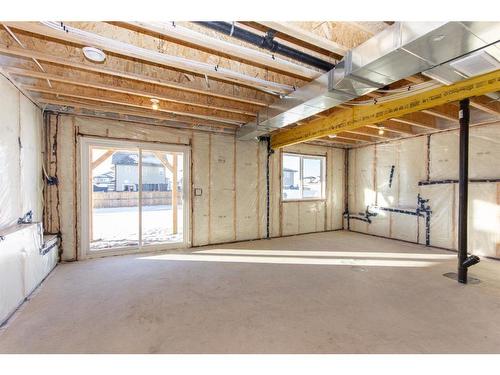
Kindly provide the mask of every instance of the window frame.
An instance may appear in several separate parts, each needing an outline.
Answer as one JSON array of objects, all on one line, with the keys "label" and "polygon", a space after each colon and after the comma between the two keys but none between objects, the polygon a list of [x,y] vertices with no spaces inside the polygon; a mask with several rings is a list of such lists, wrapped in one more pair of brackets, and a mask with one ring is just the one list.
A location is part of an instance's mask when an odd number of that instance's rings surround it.
[{"label": "window frame", "polygon": [[[285,203],[292,202],[315,201],[326,201],[326,192],[327,180],[326,182],[327,159],[326,155],[311,154],[283,151],[281,155],[280,176],[280,195],[281,201]],[[283,185],[283,180],[284,158],[287,155],[301,158],[300,159],[299,164],[299,190],[302,198],[294,198],[290,199],[284,198],[283,193],[284,192]],[[304,197],[303,194],[304,191],[303,186],[304,159],[319,159],[321,162],[321,197]]]},{"label": "window frame", "polygon": [[[79,136],[78,140],[79,146],[79,185],[80,183],[78,203],[80,212],[78,225],[80,234],[79,245],[77,251],[77,258],[81,260],[113,255],[122,255],[191,247],[191,147],[187,145],[128,140],[111,139],[92,136]],[[92,147],[138,149],[138,171],[142,169],[142,151],[153,151],[175,152],[183,154],[183,177],[184,184],[182,192],[183,205],[183,227],[185,231],[182,242],[152,244],[142,245],[142,206],[138,205],[139,213],[139,246],[117,247],[98,250],[90,250],[91,202],[91,171],[90,167],[91,151]],[[138,190],[140,203],[142,197],[142,187]],[[142,173],[139,173],[139,187],[142,183]]]}]

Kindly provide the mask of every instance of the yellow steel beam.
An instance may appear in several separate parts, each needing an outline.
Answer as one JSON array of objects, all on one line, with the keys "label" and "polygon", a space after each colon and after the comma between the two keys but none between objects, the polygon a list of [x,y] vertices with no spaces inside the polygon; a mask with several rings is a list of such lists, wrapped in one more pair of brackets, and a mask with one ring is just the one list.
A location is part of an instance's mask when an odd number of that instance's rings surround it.
[{"label": "yellow steel beam", "polygon": [[500,90],[500,69],[487,74],[462,81],[449,86],[443,86],[421,93],[388,102],[370,105],[358,106],[341,110],[330,116],[313,120],[303,125],[271,135],[271,146],[276,149],[322,137],[332,134],[391,119],[470,97],[482,95]]}]

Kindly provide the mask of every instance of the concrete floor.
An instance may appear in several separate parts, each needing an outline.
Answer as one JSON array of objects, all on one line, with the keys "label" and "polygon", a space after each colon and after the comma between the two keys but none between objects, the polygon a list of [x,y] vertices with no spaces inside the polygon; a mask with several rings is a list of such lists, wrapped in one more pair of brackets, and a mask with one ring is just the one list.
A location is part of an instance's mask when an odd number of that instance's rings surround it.
[{"label": "concrete floor", "polygon": [[481,284],[463,286],[441,275],[456,268],[455,253],[349,232],[328,232],[314,234],[193,249],[188,252],[113,257],[59,265],[32,297],[0,331],[0,352],[5,353],[470,353],[500,353],[500,261],[484,260],[473,268],[472,275],[481,278]]}]

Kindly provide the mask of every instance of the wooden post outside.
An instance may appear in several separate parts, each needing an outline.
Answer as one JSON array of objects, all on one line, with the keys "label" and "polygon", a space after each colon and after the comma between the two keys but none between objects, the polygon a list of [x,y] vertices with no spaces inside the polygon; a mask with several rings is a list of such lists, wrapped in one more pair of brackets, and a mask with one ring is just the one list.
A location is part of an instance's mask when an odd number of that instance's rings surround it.
[{"label": "wooden post outside", "polygon": [[174,152],[173,157],[173,168],[172,175],[173,173],[172,194],[172,199],[173,221],[173,234],[177,234],[178,232],[178,182],[177,178],[178,168],[178,156]]}]

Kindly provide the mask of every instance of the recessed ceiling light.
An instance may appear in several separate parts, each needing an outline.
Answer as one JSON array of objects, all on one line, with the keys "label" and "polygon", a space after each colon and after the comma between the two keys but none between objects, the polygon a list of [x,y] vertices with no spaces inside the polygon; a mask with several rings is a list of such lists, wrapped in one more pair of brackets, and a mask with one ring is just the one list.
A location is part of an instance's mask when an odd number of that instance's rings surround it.
[{"label": "recessed ceiling light", "polygon": [[330,138],[335,138],[338,136],[335,134],[331,134],[327,136]]},{"label": "recessed ceiling light", "polygon": [[379,135],[383,135],[385,131],[385,127],[380,125],[378,127],[378,133]]},{"label": "recessed ceiling light", "polygon": [[106,57],[106,55],[102,50],[92,47],[83,47],[82,50],[85,57],[91,61],[100,63],[105,61]]},{"label": "recessed ceiling light", "polygon": [[152,109],[154,110],[158,110],[159,108],[159,100],[157,99],[152,98],[151,100],[150,98],[152,105]]}]

